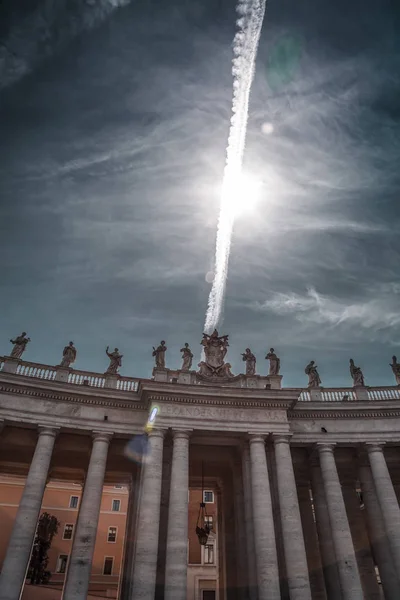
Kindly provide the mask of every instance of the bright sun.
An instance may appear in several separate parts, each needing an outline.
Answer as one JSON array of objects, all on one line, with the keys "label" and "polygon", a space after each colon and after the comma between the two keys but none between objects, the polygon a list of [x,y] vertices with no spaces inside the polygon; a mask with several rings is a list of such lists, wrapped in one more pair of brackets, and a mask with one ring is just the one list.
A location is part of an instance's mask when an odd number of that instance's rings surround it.
[{"label": "bright sun", "polygon": [[252,211],[257,204],[260,196],[261,182],[252,176],[242,173],[238,176],[231,179],[228,185],[225,181],[224,197],[225,201],[236,217]]}]

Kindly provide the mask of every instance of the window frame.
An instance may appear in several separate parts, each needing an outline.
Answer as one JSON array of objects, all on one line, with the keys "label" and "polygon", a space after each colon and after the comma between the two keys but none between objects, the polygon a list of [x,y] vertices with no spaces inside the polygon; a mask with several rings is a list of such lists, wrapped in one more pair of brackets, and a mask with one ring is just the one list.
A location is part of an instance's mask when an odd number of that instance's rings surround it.
[{"label": "window frame", "polygon": [[[113,498],[112,500],[111,507],[111,511],[114,512],[121,512],[121,499],[116,498],[118,499]],[[119,507],[118,510],[114,510],[114,502],[118,502],[119,503]]]},{"label": "window frame", "polygon": [[[79,496],[75,495],[71,495],[70,497],[69,504],[69,508],[73,510],[74,510],[78,509],[79,505]],[[72,503],[72,498],[76,498],[77,500],[76,506],[72,506],[71,501]]]},{"label": "window frame", "polygon": [[209,526],[209,530],[215,532],[214,524],[214,520],[213,515],[205,515],[205,523],[206,523],[210,526],[209,519],[211,519],[211,527]]},{"label": "window frame", "polygon": [[[104,556],[103,566],[102,573],[103,576],[113,576],[113,570],[115,559],[115,557],[113,556]],[[111,566],[111,572],[109,573],[105,573],[105,567],[107,559],[112,561]]]},{"label": "window frame", "polygon": [[[107,538],[107,543],[115,543],[117,542],[118,532],[118,527],[116,526],[110,526],[108,527]],[[110,534],[110,529],[114,529],[115,531],[115,538],[114,540],[110,540],[109,538]]]},{"label": "window frame", "polygon": [[[203,493],[203,503],[208,504],[213,504],[215,503],[215,499],[214,492],[213,490],[204,490]],[[206,498],[206,494],[212,494],[212,501],[207,501]]]},{"label": "window frame", "polygon": [[[204,545],[203,548],[204,548],[202,558],[202,564],[205,565],[214,565],[214,567],[216,563],[215,560],[215,544],[216,543],[212,542]],[[206,552],[209,556],[209,552],[207,549],[207,553],[205,548],[209,548],[210,546],[212,549],[212,562],[208,561],[206,563]]]},{"label": "window frame", "polygon": [[[69,554],[61,553],[63,554],[59,554],[57,560],[55,573],[58,574],[66,574],[69,560]],[[60,563],[61,557],[66,557],[65,564],[65,568],[63,571],[59,570],[59,566],[61,566],[61,561]]]},{"label": "window frame", "polygon": [[[74,529],[74,524],[72,523],[65,523],[63,533],[62,540],[72,540]],[[65,537],[66,528],[68,527],[71,527],[70,534],[71,532],[71,536],[69,537]]]}]

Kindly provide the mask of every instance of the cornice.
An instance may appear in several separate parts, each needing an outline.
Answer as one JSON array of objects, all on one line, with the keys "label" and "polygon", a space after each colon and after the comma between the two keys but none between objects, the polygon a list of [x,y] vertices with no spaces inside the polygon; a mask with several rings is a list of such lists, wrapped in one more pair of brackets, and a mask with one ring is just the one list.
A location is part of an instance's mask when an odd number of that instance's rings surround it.
[{"label": "cornice", "polygon": [[400,410],[368,410],[340,411],[342,410],[334,411],[319,410],[313,411],[288,410],[288,420],[305,419],[335,419],[342,418],[346,419],[351,418],[385,418],[400,417]]},{"label": "cornice", "polygon": [[292,402],[287,400],[276,401],[265,399],[262,402],[260,399],[251,401],[250,399],[243,398],[242,400],[236,399],[233,401],[229,401],[229,398],[223,398],[211,397],[207,398],[201,397],[188,397],[184,396],[160,395],[149,394],[148,397],[149,401],[158,403],[163,403],[192,404],[204,406],[222,406],[228,408],[241,408],[245,407],[250,408],[276,408],[287,411]]},{"label": "cornice", "polygon": [[53,392],[35,388],[29,388],[8,384],[0,384],[0,391],[9,394],[15,394],[39,398],[52,401],[56,400],[58,401],[92,405],[105,406],[116,408],[125,408],[143,410],[147,407],[142,403],[113,398],[108,399],[103,397],[75,394],[66,394],[58,392]]}]

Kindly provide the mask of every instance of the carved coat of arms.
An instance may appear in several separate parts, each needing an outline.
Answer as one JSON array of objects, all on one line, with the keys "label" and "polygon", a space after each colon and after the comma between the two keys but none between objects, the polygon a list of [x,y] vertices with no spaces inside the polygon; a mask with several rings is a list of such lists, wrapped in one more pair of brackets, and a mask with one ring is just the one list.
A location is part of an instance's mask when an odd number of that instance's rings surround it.
[{"label": "carved coat of arms", "polygon": [[203,333],[203,337],[201,344],[204,348],[205,360],[199,363],[200,370],[198,374],[208,379],[217,379],[234,377],[230,370],[230,364],[224,362],[227,351],[229,345],[228,340],[228,335],[219,336],[217,329],[210,335]]}]

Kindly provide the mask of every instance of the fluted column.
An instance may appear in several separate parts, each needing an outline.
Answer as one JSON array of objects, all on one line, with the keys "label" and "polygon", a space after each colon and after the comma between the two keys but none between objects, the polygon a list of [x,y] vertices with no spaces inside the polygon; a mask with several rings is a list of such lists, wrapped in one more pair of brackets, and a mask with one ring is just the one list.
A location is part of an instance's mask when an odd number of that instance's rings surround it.
[{"label": "fluted column", "polygon": [[248,571],[248,580],[249,600],[257,600],[257,582],[255,554],[254,529],[253,522],[252,492],[251,487],[251,465],[249,444],[245,444],[242,451],[242,467],[244,495],[244,511],[246,542],[246,552]]},{"label": "fluted column", "polygon": [[332,533],[325,493],[319,462],[316,456],[311,457],[311,465],[310,470],[313,502],[315,513],[317,534],[322,563],[326,592],[329,600],[341,600],[342,598],[335,552],[332,539]]},{"label": "fluted column", "polygon": [[149,433],[149,449],[144,466],[137,532],[133,577],[133,589],[132,600],[154,600],[157,570],[157,558],[160,517],[160,509],[164,431],[155,429]]},{"label": "fluted column", "polygon": [[319,454],[322,476],[332,533],[332,537],[339,574],[339,578],[343,597],[343,600],[364,600],[364,597],[355,554],[340,483],[337,471],[334,455],[334,444],[328,444],[318,443],[317,446]]},{"label": "fluted column", "polygon": [[278,490],[285,560],[290,600],[311,600],[311,593],[305,547],[293,467],[288,435],[273,435],[275,450]]},{"label": "fluted column", "polygon": [[366,516],[367,529],[374,556],[377,563],[384,593],[385,600],[398,600],[400,587],[400,582],[394,568],[393,561],[388,541],[381,509],[378,500],[376,493],[371,471],[369,466],[362,461],[359,468],[359,475]]},{"label": "fluted column", "polygon": [[188,496],[189,474],[189,432],[175,430],[173,434],[173,450],[169,502],[166,560],[165,589],[165,600],[186,600],[187,592],[187,551],[188,529]]},{"label": "fluted column", "polygon": [[251,435],[249,439],[250,445],[253,518],[257,573],[258,595],[258,600],[280,600],[279,576],[271,496],[265,450],[265,441],[263,435]]},{"label": "fluted column", "polygon": [[40,427],[38,440],[26,481],[22,497],[20,502],[0,577],[0,600],[18,600],[25,580],[27,567],[31,551],[46,484],[50,463],[58,428],[48,427]]},{"label": "fluted column", "polygon": [[395,567],[397,573],[400,573],[400,509],[383,452],[383,446],[380,444],[372,444],[368,443],[366,445],[373,478],[378,499],[381,509],[388,541],[390,546]]},{"label": "fluted column", "polygon": [[104,432],[93,432],[93,444],[82,497],[70,558],[63,595],[63,600],[86,600],[89,585],[101,503],[109,444],[112,434]]}]

